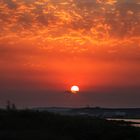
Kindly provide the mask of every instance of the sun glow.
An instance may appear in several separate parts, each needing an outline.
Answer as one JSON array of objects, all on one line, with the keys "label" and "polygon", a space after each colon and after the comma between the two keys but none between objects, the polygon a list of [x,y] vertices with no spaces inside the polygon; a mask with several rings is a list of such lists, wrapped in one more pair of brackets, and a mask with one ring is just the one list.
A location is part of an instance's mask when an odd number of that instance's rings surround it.
[{"label": "sun glow", "polygon": [[71,92],[74,93],[80,92],[79,91],[79,87],[77,86],[72,86],[71,88]]}]

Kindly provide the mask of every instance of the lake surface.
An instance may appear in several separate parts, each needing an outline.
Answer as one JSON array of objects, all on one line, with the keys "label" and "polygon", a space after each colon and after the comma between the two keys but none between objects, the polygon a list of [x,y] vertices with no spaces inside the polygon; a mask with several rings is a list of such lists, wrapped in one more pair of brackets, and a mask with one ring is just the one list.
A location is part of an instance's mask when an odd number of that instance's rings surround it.
[{"label": "lake surface", "polygon": [[122,120],[127,122],[131,122],[132,124],[131,125],[136,127],[140,127],[140,119],[125,119],[111,118],[106,119],[108,120],[112,120],[121,121]]}]

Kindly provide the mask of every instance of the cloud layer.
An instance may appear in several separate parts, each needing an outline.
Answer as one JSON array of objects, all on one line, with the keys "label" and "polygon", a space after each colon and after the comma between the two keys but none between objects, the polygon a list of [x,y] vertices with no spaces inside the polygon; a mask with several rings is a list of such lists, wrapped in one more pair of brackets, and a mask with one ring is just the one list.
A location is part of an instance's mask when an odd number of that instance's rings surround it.
[{"label": "cloud layer", "polygon": [[49,51],[59,50],[61,52],[69,51],[72,52],[94,51],[95,47],[105,47],[111,51],[117,51],[116,47],[120,46],[123,47],[139,47],[140,43],[140,5],[139,0],[132,0],[134,1],[126,0],[108,0],[104,1],[100,0],[37,0],[0,0],[0,39],[1,43],[6,42],[10,44],[14,44],[24,42],[36,44],[36,46]]}]

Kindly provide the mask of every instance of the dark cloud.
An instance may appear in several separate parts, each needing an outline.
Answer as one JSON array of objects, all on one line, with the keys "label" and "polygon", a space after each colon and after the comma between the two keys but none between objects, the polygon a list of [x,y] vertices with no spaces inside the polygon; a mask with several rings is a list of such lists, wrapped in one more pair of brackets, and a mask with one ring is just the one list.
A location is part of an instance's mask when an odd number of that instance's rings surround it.
[{"label": "dark cloud", "polygon": [[15,3],[13,0],[3,0],[7,5],[9,9],[16,9],[17,7],[16,1]]}]

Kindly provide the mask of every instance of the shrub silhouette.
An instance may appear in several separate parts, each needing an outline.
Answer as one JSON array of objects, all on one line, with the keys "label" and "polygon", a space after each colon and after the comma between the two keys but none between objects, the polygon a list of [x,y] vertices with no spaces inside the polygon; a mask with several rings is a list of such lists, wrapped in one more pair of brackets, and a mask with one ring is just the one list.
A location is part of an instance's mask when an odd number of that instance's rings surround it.
[{"label": "shrub silhouette", "polygon": [[0,113],[0,140],[26,140],[30,139],[39,140],[72,140],[140,140],[140,128],[136,128],[131,126],[130,127],[128,123],[123,122],[109,121],[102,119],[85,116],[62,116],[60,115],[47,112],[41,112],[28,110],[18,111],[7,111],[1,110]]}]

